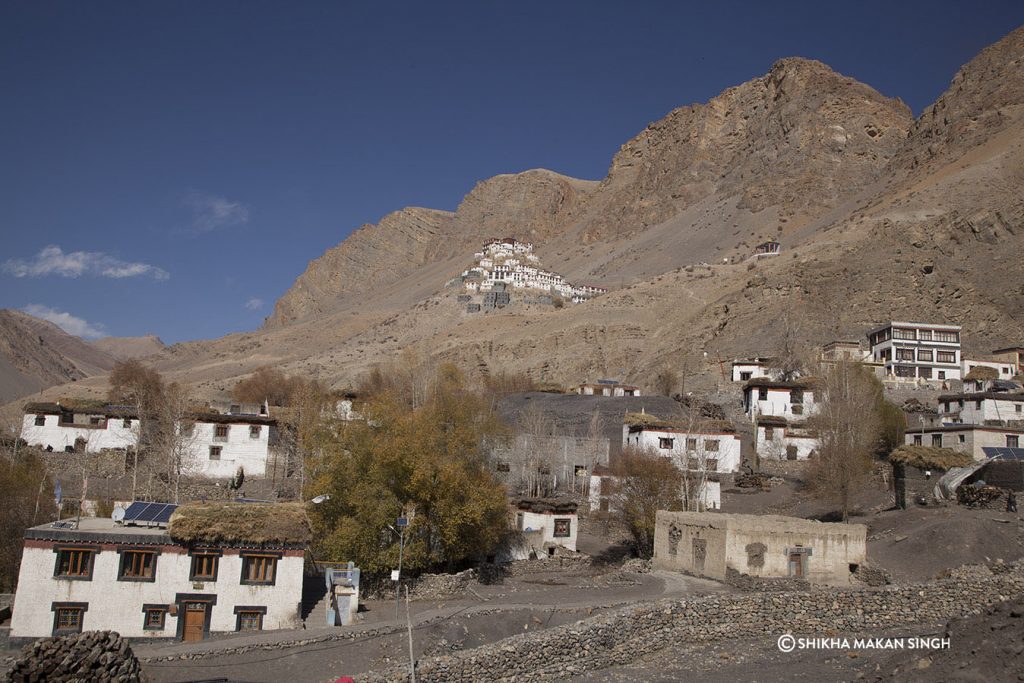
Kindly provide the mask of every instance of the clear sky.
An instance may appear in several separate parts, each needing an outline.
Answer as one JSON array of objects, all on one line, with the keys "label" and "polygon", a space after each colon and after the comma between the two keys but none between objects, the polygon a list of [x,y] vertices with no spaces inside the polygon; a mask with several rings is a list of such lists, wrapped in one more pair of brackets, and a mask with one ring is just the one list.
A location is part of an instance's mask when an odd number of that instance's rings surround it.
[{"label": "clear sky", "polygon": [[816,58],[890,96],[900,96],[917,114],[945,89],[956,70],[984,47],[1024,23],[1024,2],[873,2],[529,2],[255,2],[63,2],[3,0],[0,8],[0,305],[51,318],[82,336],[157,334],[168,343],[254,329],[310,261],[357,227],[410,204],[452,210],[479,179],[540,166],[581,178],[600,179],[620,144],[675,107],[712,98],[724,89],[761,75],[781,56]]}]

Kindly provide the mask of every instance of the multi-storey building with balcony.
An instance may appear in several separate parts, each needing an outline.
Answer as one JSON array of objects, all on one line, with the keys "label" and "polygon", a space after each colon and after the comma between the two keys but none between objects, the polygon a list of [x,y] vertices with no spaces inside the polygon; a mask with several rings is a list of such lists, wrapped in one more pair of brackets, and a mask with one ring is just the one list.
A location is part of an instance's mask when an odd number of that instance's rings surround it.
[{"label": "multi-storey building with balcony", "polygon": [[872,360],[882,364],[886,376],[899,379],[940,381],[961,379],[961,326],[944,324],[901,322],[893,321],[872,329],[868,334]]}]

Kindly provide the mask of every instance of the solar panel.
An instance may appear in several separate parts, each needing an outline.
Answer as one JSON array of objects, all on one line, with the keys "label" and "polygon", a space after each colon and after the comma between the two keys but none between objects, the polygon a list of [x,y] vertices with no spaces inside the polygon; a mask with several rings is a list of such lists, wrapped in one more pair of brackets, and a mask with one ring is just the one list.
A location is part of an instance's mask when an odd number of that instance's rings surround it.
[{"label": "solar panel", "polygon": [[983,452],[987,458],[992,459],[996,458],[1004,460],[1024,460],[1024,448],[996,447],[982,447]]},{"label": "solar panel", "polygon": [[131,525],[143,524],[152,525],[166,525],[177,506],[176,504],[159,503],[133,502],[125,512],[124,523]]}]

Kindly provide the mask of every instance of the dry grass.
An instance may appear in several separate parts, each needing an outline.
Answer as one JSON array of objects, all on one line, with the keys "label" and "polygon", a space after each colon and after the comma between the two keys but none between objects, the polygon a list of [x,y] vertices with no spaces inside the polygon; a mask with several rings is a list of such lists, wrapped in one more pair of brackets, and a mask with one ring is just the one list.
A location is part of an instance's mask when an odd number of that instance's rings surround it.
[{"label": "dry grass", "polygon": [[986,366],[974,366],[964,378],[965,380],[972,381],[986,381],[999,379],[999,374],[996,369]]},{"label": "dry grass", "polygon": [[904,445],[895,449],[889,456],[890,462],[920,469],[932,469],[947,470],[954,467],[965,467],[973,462],[971,455],[950,449],[917,445]]},{"label": "dry grass", "polygon": [[310,527],[304,504],[295,502],[272,504],[220,502],[187,504],[178,508],[172,516],[169,525],[169,535],[177,541],[188,542],[300,545],[308,543],[311,537]]}]

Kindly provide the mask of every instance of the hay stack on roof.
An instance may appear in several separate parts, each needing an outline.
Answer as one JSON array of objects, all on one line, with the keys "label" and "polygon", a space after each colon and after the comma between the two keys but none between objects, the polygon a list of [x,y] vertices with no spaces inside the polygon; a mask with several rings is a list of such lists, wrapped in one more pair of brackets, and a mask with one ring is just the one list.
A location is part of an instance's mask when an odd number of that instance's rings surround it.
[{"label": "hay stack on roof", "polygon": [[897,448],[890,454],[889,458],[891,463],[922,469],[931,469],[946,470],[956,467],[965,467],[974,461],[972,456],[952,449],[919,445],[904,445]]},{"label": "hay stack on roof", "polygon": [[999,379],[999,374],[996,369],[988,366],[974,366],[963,379],[970,381],[987,381]]},{"label": "hay stack on roof", "polygon": [[295,502],[274,504],[263,503],[209,502],[188,504],[178,507],[170,519],[168,533],[175,541],[248,545],[305,545],[311,540],[311,529],[304,504]]}]

